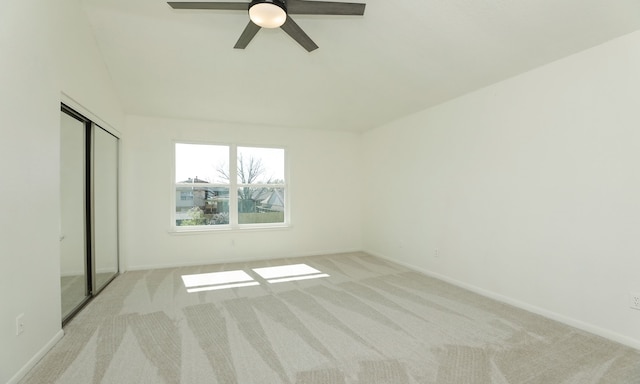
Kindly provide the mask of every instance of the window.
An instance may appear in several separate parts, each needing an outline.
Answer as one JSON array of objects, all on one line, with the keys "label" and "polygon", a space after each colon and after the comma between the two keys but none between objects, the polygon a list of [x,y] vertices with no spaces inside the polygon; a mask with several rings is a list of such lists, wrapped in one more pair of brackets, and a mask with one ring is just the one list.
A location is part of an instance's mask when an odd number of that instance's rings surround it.
[{"label": "window", "polygon": [[187,200],[193,200],[193,191],[189,190],[190,191],[180,191],[180,199],[184,201]]},{"label": "window", "polygon": [[[266,148],[243,146],[175,143],[175,207],[174,222],[176,230],[210,229],[215,228],[239,228],[281,226],[285,224],[287,215],[285,172],[285,150],[281,148]],[[235,168],[228,165],[235,164]]]}]

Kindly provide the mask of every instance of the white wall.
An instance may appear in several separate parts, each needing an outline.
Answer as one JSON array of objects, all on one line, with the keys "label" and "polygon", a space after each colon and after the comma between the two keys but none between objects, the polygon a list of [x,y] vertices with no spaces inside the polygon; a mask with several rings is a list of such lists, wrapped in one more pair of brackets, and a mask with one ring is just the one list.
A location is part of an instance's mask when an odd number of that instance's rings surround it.
[{"label": "white wall", "polygon": [[[243,260],[298,256],[320,253],[361,250],[361,210],[360,136],[352,133],[330,132],[214,123],[129,116],[126,121],[128,139],[123,142],[123,182],[125,186],[123,193],[123,226],[122,231],[123,257],[127,269],[134,269]],[[289,184],[292,228],[283,230],[217,232],[202,234],[170,234],[170,213],[174,203],[171,199],[173,156],[173,140],[275,146],[284,146],[287,150],[290,173]]]},{"label": "white wall", "polygon": [[364,135],[365,184],[370,210],[364,210],[363,239],[365,249],[504,300],[640,348],[640,311],[629,309],[629,291],[640,292],[640,94],[640,31],[626,36],[376,129]]},{"label": "white wall", "polygon": [[[61,91],[113,126],[118,127],[122,125],[123,116],[85,18],[77,0],[43,1],[5,0],[0,13],[0,159],[1,186],[0,191],[0,351],[0,383],[14,382],[60,334],[60,258],[59,249],[60,187],[59,148]],[[25,315],[25,333],[15,336],[15,317],[21,313]],[[16,205],[18,195],[21,203]]]}]

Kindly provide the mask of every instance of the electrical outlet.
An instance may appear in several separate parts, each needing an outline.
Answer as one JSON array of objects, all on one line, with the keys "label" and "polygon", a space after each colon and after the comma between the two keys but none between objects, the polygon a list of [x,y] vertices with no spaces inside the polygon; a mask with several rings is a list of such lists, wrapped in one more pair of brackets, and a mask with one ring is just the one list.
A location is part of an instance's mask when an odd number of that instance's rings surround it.
[{"label": "electrical outlet", "polygon": [[439,248],[438,250],[437,247],[434,251],[434,256],[435,258],[439,258],[440,256]]},{"label": "electrical outlet", "polygon": [[630,296],[630,307],[634,309],[640,310],[640,293],[631,293]]},{"label": "electrical outlet", "polygon": [[24,332],[24,314],[21,314],[16,317],[16,335],[20,335],[21,334]]}]

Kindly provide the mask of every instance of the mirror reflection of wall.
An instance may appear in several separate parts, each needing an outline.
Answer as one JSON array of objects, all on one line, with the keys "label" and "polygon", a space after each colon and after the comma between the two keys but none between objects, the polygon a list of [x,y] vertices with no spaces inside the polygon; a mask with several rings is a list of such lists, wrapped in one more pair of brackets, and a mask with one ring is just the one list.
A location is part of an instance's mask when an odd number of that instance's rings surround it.
[{"label": "mirror reflection of wall", "polygon": [[93,130],[93,216],[94,229],[93,248],[95,269],[94,282],[94,293],[100,290],[118,273],[118,139],[101,128],[94,125]]},{"label": "mirror reflection of wall", "polygon": [[61,195],[60,250],[61,307],[63,320],[69,315],[89,297],[87,285],[86,229],[85,194],[86,196],[85,165],[86,129],[85,122],[62,111],[61,116],[60,156],[61,183],[60,188]]}]

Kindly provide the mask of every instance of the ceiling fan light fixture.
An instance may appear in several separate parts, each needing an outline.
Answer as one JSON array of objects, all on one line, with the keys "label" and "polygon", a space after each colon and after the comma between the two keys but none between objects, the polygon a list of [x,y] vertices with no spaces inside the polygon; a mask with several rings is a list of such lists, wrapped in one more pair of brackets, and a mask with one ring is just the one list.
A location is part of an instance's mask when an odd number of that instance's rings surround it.
[{"label": "ceiling fan light fixture", "polygon": [[261,27],[266,28],[277,28],[281,26],[285,23],[287,17],[286,8],[284,2],[277,0],[255,0],[251,2],[249,9],[249,16],[252,22]]}]

